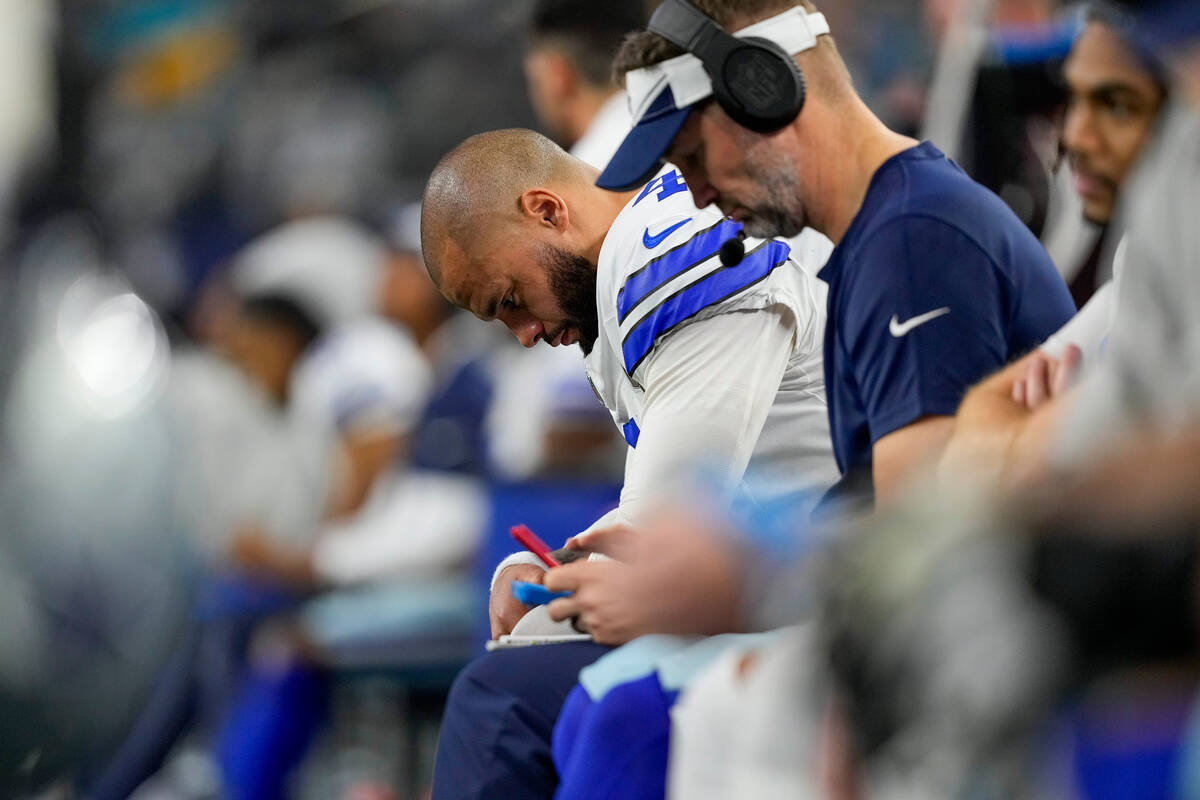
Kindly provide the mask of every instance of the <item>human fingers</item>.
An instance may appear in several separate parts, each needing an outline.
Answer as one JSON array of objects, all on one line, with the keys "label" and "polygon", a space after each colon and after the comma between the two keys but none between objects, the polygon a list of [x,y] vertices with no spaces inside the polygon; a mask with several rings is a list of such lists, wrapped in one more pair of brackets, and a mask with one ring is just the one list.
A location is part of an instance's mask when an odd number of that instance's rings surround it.
[{"label": "human fingers", "polygon": [[1066,347],[1055,374],[1051,389],[1054,396],[1058,396],[1066,392],[1074,382],[1082,362],[1082,351],[1077,345],[1071,344]]},{"label": "human fingers", "polygon": [[1050,396],[1051,375],[1051,359],[1039,353],[1031,362],[1026,378],[1026,404],[1028,408],[1035,409]]},{"label": "human fingers", "polygon": [[618,646],[626,643],[639,635],[626,624],[622,624],[620,620],[595,609],[583,611],[576,619],[574,624],[577,629],[591,634],[594,640],[600,644]]},{"label": "human fingers", "polygon": [[627,560],[633,556],[636,551],[639,533],[630,526],[623,524],[618,524],[590,531],[584,536],[579,537],[582,547],[594,552],[601,553],[617,560]]},{"label": "human fingers", "polygon": [[1019,378],[1014,381],[1012,388],[1012,398],[1015,403],[1021,406],[1026,406],[1026,382],[1024,378]]},{"label": "human fingers", "polygon": [[557,598],[547,605],[547,612],[551,619],[555,621],[559,621],[579,616],[582,610],[579,601],[572,597]]},{"label": "human fingers", "polygon": [[556,592],[568,591],[575,592],[586,579],[588,572],[594,565],[587,561],[579,561],[551,569],[544,574],[542,583],[550,590]]},{"label": "human fingers", "polygon": [[524,614],[528,612],[530,608],[512,596],[511,585],[515,580],[537,583],[542,583],[544,572],[539,566],[528,564],[515,564],[502,571],[495,582],[489,601],[489,622],[493,639],[508,634]]},{"label": "human fingers", "polygon": [[512,632],[518,621],[531,609],[514,598],[503,600],[496,599],[489,607],[489,620],[492,638],[496,639]]}]

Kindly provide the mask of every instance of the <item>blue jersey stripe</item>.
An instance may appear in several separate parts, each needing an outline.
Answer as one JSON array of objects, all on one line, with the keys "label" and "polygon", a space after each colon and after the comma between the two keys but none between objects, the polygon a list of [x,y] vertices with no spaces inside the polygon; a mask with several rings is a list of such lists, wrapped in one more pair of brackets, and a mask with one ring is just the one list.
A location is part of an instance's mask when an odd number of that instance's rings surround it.
[{"label": "blue jersey stripe", "polygon": [[776,268],[787,261],[790,248],[784,241],[766,240],[737,265],[721,268],[669,297],[639,321],[626,335],[622,344],[622,352],[627,374],[631,375],[648,354],[659,337],[706,308],[730,297],[764,279]]},{"label": "blue jersey stripe", "polygon": [[723,242],[734,236],[741,228],[740,224],[727,219],[723,219],[712,226],[696,234],[689,240],[646,264],[627,278],[617,296],[618,323],[622,322],[634,308],[662,284],[715,255]]},{"label": "blue jersey stripe", "polygon": [[640,430],[635,420],[631,419],[622,426],[623,435],[630,447],[636,448],[638,440],[640,436]]}]

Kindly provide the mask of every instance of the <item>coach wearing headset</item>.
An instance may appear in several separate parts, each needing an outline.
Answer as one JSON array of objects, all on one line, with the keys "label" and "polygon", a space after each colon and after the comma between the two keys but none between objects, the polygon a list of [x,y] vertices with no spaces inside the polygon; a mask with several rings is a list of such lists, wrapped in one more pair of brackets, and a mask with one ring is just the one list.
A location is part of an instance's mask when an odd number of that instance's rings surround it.
[{"label": "coach wearing headset", "polygon": [[895,495],[919,466],[938,457],[952,430],[955,412],[967,388],[1046,339],[1075,313],[1074,305],[1051,261],[1034,237],[996,196],[971,180],[930,142],[920,143],[889,130],[857,96],[822,15],[806,0],[667,0],[655,13],[648,29],[626,39],[614,68],[624,76],[636,124],[597,182],[613,191],[641,184],[666,160],[678,166],[700,207],[714,202],[755,236],[790,236],[807,226],[827,235],[837,246],[820,276],[829,286],[825,365],[831,429],[843,487],[860,486],[882,503]]}]

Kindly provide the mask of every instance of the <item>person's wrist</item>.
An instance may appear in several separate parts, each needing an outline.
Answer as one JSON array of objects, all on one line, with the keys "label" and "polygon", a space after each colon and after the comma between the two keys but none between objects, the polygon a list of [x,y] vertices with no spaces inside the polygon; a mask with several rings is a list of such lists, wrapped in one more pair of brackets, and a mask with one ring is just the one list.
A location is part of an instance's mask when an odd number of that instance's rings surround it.
[{"label": "person's wrist", "polygon": [[494,592],[497,583],[503,573],[516,566],[525,566],[532,567],[539,571],[545,572],[545,567],[535,555],[526,551],[521,551],[508,556],[496,567],[490,585],[489,591]]}]

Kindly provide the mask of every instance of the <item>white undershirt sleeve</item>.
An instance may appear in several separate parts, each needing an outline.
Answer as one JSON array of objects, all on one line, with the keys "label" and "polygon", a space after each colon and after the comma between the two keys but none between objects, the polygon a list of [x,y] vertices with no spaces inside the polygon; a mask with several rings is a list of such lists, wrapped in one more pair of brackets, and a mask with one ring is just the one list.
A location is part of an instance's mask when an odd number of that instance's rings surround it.
[{"label": "white undershirt sleeve", "polygon": [[[688,323],[662,340],[638,371],[646,390],[639,425],[640,433],[636,448],[629,449],[619,507],[590,526],[589,530],[621,522],[636,525],[653,504],[701,463],[733,485],[742,478],[776,395],[794,348],[795,326],[793,313],[784,306],[748,311],[735,311]],[[530,553],[514,553],[497,566],[492,583],[507,566],[522,563],[540,563]]]},{"label": "white undershirt sleeve", "polygon": [[650,502],[700,463],[717,472],[731,485],[742,478],[776,395],[794,348],[795,325],[792,313],[783,306],[751,311],[736,311],[693,322],[672,333],[660,343],[639,371],[645,390],[638,445],[628,455],[620,503],[621,517],[636,524]]}]

